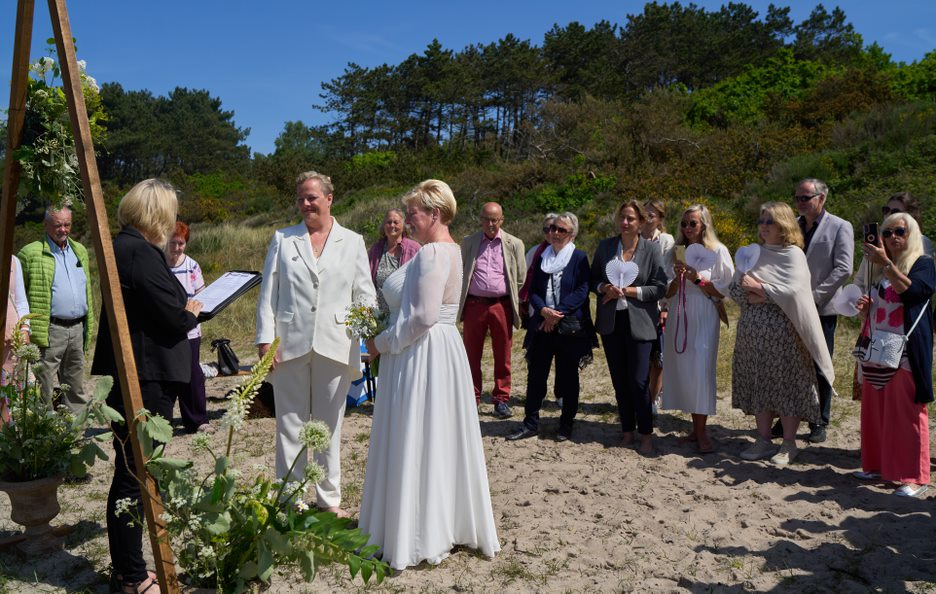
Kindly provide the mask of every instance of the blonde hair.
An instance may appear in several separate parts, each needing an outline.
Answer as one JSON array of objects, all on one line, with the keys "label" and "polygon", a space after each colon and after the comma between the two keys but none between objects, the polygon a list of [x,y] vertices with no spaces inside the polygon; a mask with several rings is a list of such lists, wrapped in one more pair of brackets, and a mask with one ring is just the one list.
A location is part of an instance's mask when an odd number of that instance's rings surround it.
[{"label": "blonde hair", "polygon": [[[706,249],[715,250],[720,243],[717,235],[710,212],[704,205],[700,204],[690,205],[683,213],[682,217],[694,212],[698,212],[703,227],[701,233],[701,243]],[[685,236],[680,222],[675,242],[676,245],[688,245],[688,241]]]},{"label": "blonde hair", "polygon": [[150,178],[136,184],[120,201],[117,211],[117,217],[120,225],[134,228],[141,233],[148,242],[161,248],[165,246],[174,232],[178,207],[178,201],[175,188],[166,181]]},{"label": "blonde hair", "polygon": [[910,213],[896,213],[888,216],[883,222],[881,228],[882,231],[892,225],[900,221],[904,221],[907,231],[907,235],[905,236],[906,248],[903,253],[893,259],[895,267],[907,276],[916,260],[924,253],[922,240],[919,225]]},{"label": "blonde hair", "polygon": [[786,246],[795,245],[803,250],[805,244],[802,232],[792,209],[788,204],[781,202],[767,202],[760,207],[760,216],[768,215],[780,231],[780,236],[782,245]]},{"label": "blonde hair", "polygon": [[308,171],[298,174],[296,181],[296,185],[297,193],[300,186],[307,181],[313,180],[319,183],[320,188],[325,196],[333,195],[334,190],[330,177],[315,171]]},{"label": "blonde hair", "polygon": [[407,206],[414,206],[425,212],[430,212],[434,209],[439,209],[440,221],[444,225],[449,225],[456,215],[457,204],[451,189],[443,180],[428,179],[422,182],[405,194],[402,199],[403,204]]}]

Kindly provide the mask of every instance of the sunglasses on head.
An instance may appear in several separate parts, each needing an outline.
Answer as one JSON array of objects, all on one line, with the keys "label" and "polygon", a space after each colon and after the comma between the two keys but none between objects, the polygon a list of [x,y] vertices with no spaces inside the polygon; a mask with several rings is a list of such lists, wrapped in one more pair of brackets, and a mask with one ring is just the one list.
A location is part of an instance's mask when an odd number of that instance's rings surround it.
[{"label": "sunglasses on head", "polygon": [[888,229],[884,229],[881,231],[881,235],[884,239],[888,239],[892,236],[903,237],[907,234],[907,229],[903,227],[897,227],[899,228]]},{"label": "sunglasses on head", "polygon": [[554,225],[549,225],[548,230],[550,232],[552,232],[560,234],[566,234],[570,232],[570,230],[568,229],[563,228],[553,224]]},{"label": "sunglasses on head", "polygon": [[891,214],[904,213],[905,211],[899,208],[891,208],[887,206],[885,206],[881,208],[883,215],[887,216],[887,215]]},{"label": "sunglasses on head", "polygon": [[807,195],[794,195],[795,201],[802,203],[808,202],[814,198],[821,195],[819,192],[815,194]]},{"label": "sunglasses on head", "polygon": [[774,220],[773,219],[765,218],[759,218],[757,221],[757,225],[765,225],[769,226],[774,224]]},{"label": "sunglasses on head", "polygon": [[700,225],[697,221],[693,220],[689,221],[681,221],[680,225],[682,229],[683,228],[695,228]]}]

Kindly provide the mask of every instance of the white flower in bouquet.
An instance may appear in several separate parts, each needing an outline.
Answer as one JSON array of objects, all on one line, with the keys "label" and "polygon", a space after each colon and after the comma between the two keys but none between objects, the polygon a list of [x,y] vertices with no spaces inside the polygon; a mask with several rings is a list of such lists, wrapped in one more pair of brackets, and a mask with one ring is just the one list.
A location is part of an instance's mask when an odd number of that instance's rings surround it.
[{"label": "white flower in bouquet", "polygon": [[379,308],[376,304],[360,301],[349,306],[346,311],[346,316],[345,323],[354,337],[360,340],[365,340],[372,339],[383,331],[387,325],[387,316],[381,312]]}]

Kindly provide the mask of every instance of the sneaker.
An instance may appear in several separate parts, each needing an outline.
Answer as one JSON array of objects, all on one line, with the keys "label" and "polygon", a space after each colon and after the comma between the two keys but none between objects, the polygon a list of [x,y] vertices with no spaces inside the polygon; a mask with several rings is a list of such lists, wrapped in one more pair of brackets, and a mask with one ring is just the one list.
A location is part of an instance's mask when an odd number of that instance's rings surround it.
[{"label": "sneaker", "polygon": [[740,453],[740,457],[745,460],[751,461],[760,460],[772,456],[776,450],[773,444],[769,441],[763,439],[758,436],[753,445],[749,448]]},{"label": "sneaker", "polygon": [[881,477],[880,473],[874,472],[856,471],[851,474],[856,478],[862,480],[872,481],[879,480]]},{"label": "sneaker", "polygon": [[521,424],[520,428],[517,431],[506,436],[506,439],[510,441],[515,441],[525,439],[536,436],[538,433],[537,431],[528,427],[524,424]]},{"label": "sneaker", "polygon": [[928,485],[904,484],[894,491],[894,495],[904,497],[917,497],[928,491]]},{"label": "sneaker", "polygon": [[503,419],[509,418],[513,416],[513,413],[511,409],[505,402],[499,402],[495,404],[493,415],[497,417]]},{"label": "sneaker", "polygon": [[821,443],[826,441],[827,437],[826,428],[823,426],[817,425],[812,427],[809,435],[806,440],[812,443]]},{"label": "sneaker", "polygon": [[198,427],[196,431],[199,433],[214,434],[216,430],[215,427],[208,423],[204,423]]},{"label": "sneaker", "polygon": [[799,450],[794,442],[783,441],[778,451],[769,461],[774,465],[780,467],[784,467],[794,460],[797,455]]},{"label": "sneaker", "polygon": [[778,438],[783,436],[783,429],[781,421],[778,419],[772,428],[771,433],[772,437]]}]

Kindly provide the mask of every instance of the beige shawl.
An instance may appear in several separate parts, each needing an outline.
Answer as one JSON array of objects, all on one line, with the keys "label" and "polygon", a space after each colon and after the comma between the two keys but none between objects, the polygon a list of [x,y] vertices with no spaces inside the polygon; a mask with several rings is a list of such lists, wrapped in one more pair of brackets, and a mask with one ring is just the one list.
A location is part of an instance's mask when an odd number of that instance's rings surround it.
[{"label": "beige shawl", "polygon": [[790,320],[820,371],[831,385],[834,381],[834,371],[832,361],[822,331],[817,308],[812,297],[809,270],[805,254],[799,247],[793,246],[782,247],[763,244],[758,261],[748,274],[762,283],[765,292],[773,302],[777,304]]}]

